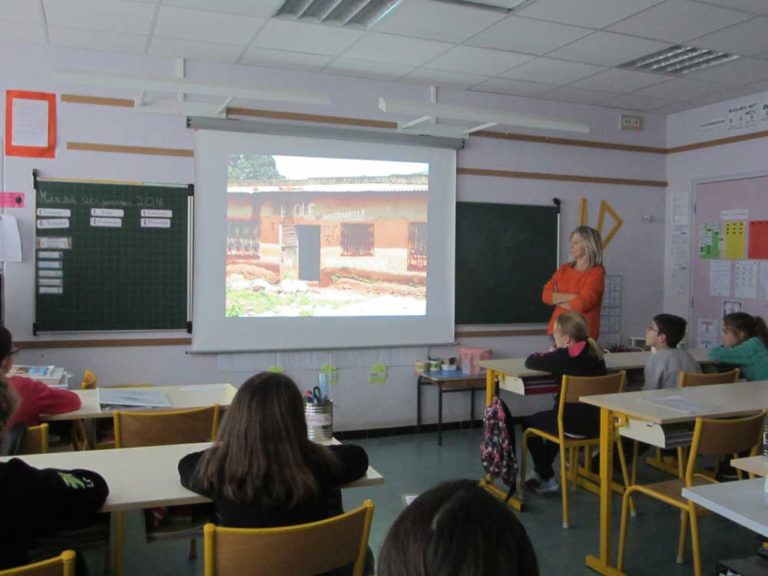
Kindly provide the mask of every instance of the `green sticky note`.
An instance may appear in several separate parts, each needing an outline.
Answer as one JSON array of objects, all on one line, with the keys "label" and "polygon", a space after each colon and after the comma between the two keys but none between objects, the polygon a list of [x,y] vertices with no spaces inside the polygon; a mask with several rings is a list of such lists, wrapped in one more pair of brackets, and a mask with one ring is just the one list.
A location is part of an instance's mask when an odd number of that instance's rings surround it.
[{"label": "green sticky note", "polygon": [[387,372],[387,368],[384,364],[380,363],[374,363],[370,368],[369,383],[378,383],[382,384],[386,382]]}]

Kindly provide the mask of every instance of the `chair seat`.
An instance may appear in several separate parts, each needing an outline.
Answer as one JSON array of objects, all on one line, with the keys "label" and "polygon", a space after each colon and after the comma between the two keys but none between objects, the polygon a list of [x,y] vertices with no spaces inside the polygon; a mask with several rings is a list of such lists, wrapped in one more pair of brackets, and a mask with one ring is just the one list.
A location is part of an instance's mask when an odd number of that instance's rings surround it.
[{"label": "chair seat", "polygon": [[[684,507],[688,505],[688,500],[682,497],[682,490],[685,486],[684,480],[677,478],[650,484],[633,486],[643,492],[647,492],[651,491],[662,495],[677,501]],[[711,484],[712,482],[697,476],[693,476],[693,486]]]}]

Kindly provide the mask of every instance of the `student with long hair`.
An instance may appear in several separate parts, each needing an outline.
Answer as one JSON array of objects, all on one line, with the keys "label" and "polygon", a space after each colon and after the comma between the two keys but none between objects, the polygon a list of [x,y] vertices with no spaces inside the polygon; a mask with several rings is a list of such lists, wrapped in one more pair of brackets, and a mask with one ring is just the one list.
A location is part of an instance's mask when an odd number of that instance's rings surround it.
[{"label": "student with long hair", "polygon": [[213,500],[220,524],[229,527],[270,527],[301,524],[331,517],[343,513],[340,487],[363,476],[368,468],[368,457],[361,447],[349,444],[327,447],[316,444],[308,439],[303,397],[293,380],[283,374],[263,372],[248,379],[239,390],[227,411],[216,441],[208,450],[185,456],[178,464],[181,482],[184,486]]},{"label": "student with long hair", "polygon": [[419,496],[404,510],[391,526],[380,553],[378,575],[385,576],[538,576],[539,572],[535,553],[524,528],[510,508],[471,480],[456,480],[442,483]]},{"label": "student with long hair", "polygon": [[596,229],[586,226],[579,226],[571,233],[569,250],[571,261],[561,265],[543,288],[542,297],[543,302],[554,306],[548,329],[548,334],[553,335],[557,318],[562,314],[569,311],[580,312],[585,316],[591,337],[597,340],[600,332],[600,314],[605,282],[605,271],[603,265],[603,246],[600,233]]},{"label": "student with long hair", "polygon": [[[559,381],[563,375],[580,376],[600,376],[607,372],[601,349],[589,335],[587,323],[583,315],[573,310],[557,316],[554,331],[555,349],[547,353],[536,353],[527,358],[525,364],[527,368],[549,372]],[[528,439],[528,447],[534,463],[534,476],[526,481],[526,486],[543,493],[556,492],[560,488],[552,465],[559,451],[558,446],[535,435]],[[599,435],[599,411],[596,407],[581,403],[575,404],[569,403],[566,407],[563,418],[566,433],[574,436],[591,437]],[[553,409],[525,417],[522,424],[523,430],[533,427],[557,434],[557,413],[560,394],[556,394]]]},{"label": "student with long hair", "polygon": [[722,334],[723,346],[711,349],[709,353],[709,358],[716,361],[738,366],[747,381],[768,379],[768,328],[763,318],[742,312],[727,314],[723,319]]}]

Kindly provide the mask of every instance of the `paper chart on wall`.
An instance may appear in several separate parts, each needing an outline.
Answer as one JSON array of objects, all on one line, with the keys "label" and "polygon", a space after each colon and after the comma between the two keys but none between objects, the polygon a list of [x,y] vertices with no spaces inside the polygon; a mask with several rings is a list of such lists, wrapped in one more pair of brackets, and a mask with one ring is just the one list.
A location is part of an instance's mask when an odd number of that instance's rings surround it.
[{"label": "paper chart on wall", "polygon": [[732,294],[730,293],[731,279],[731,262],[724,260],[714,260],[710,264],[709,292],[710,296],[719,296],[728,297]]},{"label": "paper chart on wall", "polygon": [[703,348],[707,349],[715,347],[719,344],[718,321],[714,319],[700,318],[697,320],[696,345],[699,348]]},{"label": "paper chart on wall", "polygon": [[700,258],[712,259],[720,257],[720,228],[719,223],[702,223],[699,228],[698,251]]},{"label": "paper chart on wall", "polygon": [[728,222],[724,226],[724,244],[723,257],[733,259],[746,258],[746,237],[747,223],[743,221]]},{"label": "paper chart on wall", "polygon": [[734,282],[734,296],[741,298],[757,298],[758,278],[758,261],[741,260],[735,263]]},{"label": "paper chart on wall", "polygon": [[763,261],[759,263],[760,291],[760,297],[764,302],[768,303],[768,262]]}]

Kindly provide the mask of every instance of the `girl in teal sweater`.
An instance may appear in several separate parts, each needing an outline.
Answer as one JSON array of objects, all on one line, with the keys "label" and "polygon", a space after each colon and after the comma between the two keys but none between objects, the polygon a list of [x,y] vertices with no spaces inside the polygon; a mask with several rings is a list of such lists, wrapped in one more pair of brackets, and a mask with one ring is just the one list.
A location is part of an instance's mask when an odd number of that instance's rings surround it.
[{"label": "girl in teal sweater", "polygon": [[723,319],[722,336],[724,346],[709,350],[709,358],[716,361],[735,365],[739,367],[746,380],[768,380],[768,327],[763,319],[758,316],[752,316],[743,312],[737,312],[726,315]]}]

